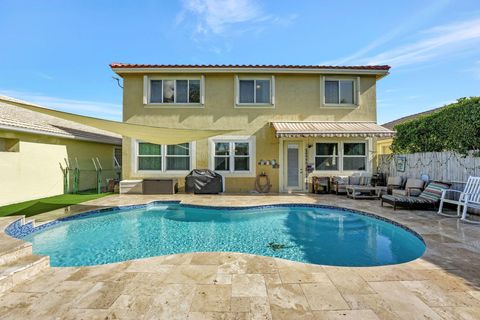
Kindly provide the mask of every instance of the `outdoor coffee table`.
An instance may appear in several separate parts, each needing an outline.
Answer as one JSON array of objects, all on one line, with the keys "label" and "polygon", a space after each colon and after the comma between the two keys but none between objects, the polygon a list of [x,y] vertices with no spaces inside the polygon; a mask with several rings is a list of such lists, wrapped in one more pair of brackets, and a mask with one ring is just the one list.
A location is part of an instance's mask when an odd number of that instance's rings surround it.
[{"label": "outdoor coffee table", "polygon": [[386,187],[372,186],[353,185],[349,185],[347,186],[346,187],[347,195],[349,198],[356,199],[379,199],[384,192],[386,191]]}]

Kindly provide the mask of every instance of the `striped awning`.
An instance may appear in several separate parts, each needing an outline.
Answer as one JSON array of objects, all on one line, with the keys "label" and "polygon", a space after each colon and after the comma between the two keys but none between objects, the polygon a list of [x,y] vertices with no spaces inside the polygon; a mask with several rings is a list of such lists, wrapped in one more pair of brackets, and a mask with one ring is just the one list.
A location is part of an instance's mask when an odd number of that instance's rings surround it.
[{"label": "striped awning", "polygon": [[279,138],[314,137],[392,137],[394,132],[373,122],[367,122],[353,121],[349,122],[339,121],[276,121],[271,123],[276,131],[276,136]]}]

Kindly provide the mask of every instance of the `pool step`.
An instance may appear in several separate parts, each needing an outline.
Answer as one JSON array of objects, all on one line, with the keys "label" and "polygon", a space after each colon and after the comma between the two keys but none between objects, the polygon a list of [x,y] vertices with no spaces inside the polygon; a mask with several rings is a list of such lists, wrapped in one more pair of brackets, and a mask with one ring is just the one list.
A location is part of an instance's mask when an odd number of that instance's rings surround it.
[{"label": "pool step", "polygon": [[33,277],[43,270],[49,267],[49,257],[30,254],[16,259],[8,263],[0,265],[0,293],[8,290],[18,284]]},{"label": "pool step", "polygon": [[1,251],[0,254],[0,266],[9,264],[14,262],[17,260],[27,256],[32,255],[32,245],[31,243],[20,241],[19,239],[18,244],[13,244],[10,248],[6,248]]},{"label": "pool step", "polygon": [[[16,285],[26,280],[34,278],[37,274],[46,268],[49,268],[49,257],[36,255],[32,253],[32,244],[19,239],[13,238],[4,233],[0,233],[0,243],[2,243],[0,250],[0,293],[10,289]],[[33,221],[26,221],[24,219],[20,220],[20,225],[29,224],[33,225]]]}]

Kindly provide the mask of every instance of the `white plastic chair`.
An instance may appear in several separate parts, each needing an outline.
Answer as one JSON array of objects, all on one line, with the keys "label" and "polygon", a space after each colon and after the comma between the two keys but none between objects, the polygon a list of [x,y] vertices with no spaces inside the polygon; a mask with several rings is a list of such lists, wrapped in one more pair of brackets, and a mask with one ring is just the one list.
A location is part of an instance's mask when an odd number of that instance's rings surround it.
[{"label": "white plastic chair", "polygon": [[[463,191],[451,189],[445,190],[442,193],[439,207],[438,214],[449,217],[461,217],[461,220],[466,222],[479,224],[480,221],[476,221],[467,219],[467,214],[468,208],[480,209],[480,177],[474,177],[470,176],[467,181],[466,185]],[[457,214],[455,215],[443,213],[443,203],[451,203],[457,205]],[[445,197],[448,192],[454,192],[460,194],[458,200],[446,199]],[[461,208],[463,205],[463,211],[461,214]]]}]

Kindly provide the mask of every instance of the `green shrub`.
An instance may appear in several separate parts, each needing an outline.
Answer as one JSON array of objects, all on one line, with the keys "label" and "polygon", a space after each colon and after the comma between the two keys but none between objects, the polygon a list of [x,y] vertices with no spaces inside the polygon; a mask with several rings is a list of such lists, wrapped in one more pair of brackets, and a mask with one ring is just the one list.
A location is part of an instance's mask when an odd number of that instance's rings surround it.
[{"label": "green shrub", "polygon": [[438,152],[445,151],[454,151],[459,153],[465,155],[471,150],[480,150],[480,97],[472,97],[468,98],[460,98],[456,102],[446,106],[438,111],[398,125],[393,128],[396,130],[396,135],[393,140],[392,149],[394,153]]}]

